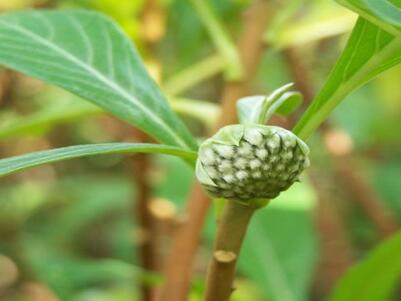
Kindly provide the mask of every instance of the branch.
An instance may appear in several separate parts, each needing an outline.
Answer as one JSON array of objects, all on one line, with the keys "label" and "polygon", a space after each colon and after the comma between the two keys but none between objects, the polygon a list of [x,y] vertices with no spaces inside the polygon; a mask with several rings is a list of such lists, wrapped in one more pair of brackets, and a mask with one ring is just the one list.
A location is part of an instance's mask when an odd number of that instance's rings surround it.
[{"label": "branch", "polygon": [[315,213],[315,221],[319,235],[321,252],[315,277],[314,288],[314,297],[318,300],[322,300],[347,270],[352,263],[352,248],[347,238],[346,230],[340,213],[336,205],[337,201],[333,193],[332,185],[328,184],[330,180],[323,177],[321,173],[312,168],[308,174],[310,181],[316,192],[318,199],[317,207]]},{"label": "branch", "polygon": [[236,264],[245,235],[250,221],[257,207],[243,205],[234,201],[228,201],[223,215],[219,223],[217,236],[214,248],[213,259],[208,270],[208,274],[206,282],[206,289],[204,301],[228,301],[233,291],[233,282],[235,275]]},{"label": "branch", "polygon": [[[201,230],[210,205],[210,201],[198,183],[194,183],[187,205],[186,212],[185,221],[178,229],[173,242],[169,257],[167,261],[165,272],[166,281],[162,289],[158,300],[163,301],[186,301],[191,277],[193,261],[199,242]],[[269,6],[267,0],[256,0],[244,17],[243,24],[243,30],[240,37],[238,46],[241,59],[244,69],[244,77],[239,81],[227,83],[224,89],[222,97],[222,112],[217,129],[225,125],[235,123],[237,119],[235,105],[237,100],[249,93],[249,83],[253,78],[259,61],[264,49],[263,35],[269,19]]]}]

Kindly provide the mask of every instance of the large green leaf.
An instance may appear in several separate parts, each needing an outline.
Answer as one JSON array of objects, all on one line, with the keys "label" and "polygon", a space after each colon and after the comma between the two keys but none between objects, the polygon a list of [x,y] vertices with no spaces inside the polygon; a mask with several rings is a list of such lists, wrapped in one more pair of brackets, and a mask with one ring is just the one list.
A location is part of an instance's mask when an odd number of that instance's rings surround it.
[{"label": "large green leaf", "polygon": [[345,49],[320,92],[294,129],[294,132],[303,139],[308,138],[313,131],[322,123],[336,106],[347,96],[356,89],[370,80],[379,74],[401,62],[401,39],[397,38],[364,19],[359,18]]},{"label": "large green leaf", "polygon": [[338,284],[329,300],[332,301],[352,301],[356,300],[371,301],[383,301],[390,300],[391,294],[398,283],[401,273],[401,262],[400,258],[401,250],[401,232],[400,232],[382,243],[376,248],[362,261],[350,269]]},{"label": "large green leaf", "polygon": [[387,31],[397,36],[401,37],[401,0],[379,0],[336,0],[336,1],[353,10],[366,19],[382,28]]},{"label": "large green leaf", "polygon": [[196,161],[196,153],[191,151],[184,150],[173,146],[144,143],[106,143],[104,144],[93,144],[72,146],[31,153],[0,160],[0,176],[2,176],[22,170],[40,165],[56,162],[69,159],[102,154],[121,153],[135,153],[139,152],[146,153],[160,153],[172,155],[191,161]]},{"label": "large green leaf", "polygon": [[97,13],[82,11],[57,12],[53,11],[23,12],[0,15],[0,64],[64,88],[94,103],[124,120],[142,129],[163,143],[192,149],[196,149],[196,143],[184,125],[171,110],[158,88],[147,73],[137,52],[130,41],[111,19]]}]

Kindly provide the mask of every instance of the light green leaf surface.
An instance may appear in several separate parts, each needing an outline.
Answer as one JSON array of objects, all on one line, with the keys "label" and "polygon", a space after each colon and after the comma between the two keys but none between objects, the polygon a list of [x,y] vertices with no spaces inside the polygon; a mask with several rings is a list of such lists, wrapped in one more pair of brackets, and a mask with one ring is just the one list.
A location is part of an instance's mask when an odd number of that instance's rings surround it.
[{"label": "light green leaf surface", "polygon": [[76,158],[103,154],[122,153],[161,153],[176,156],[187,160],[191,162],[196,160],[196,153],[171,146],[145,143],[107,143],[103,144],[93,144],[72,146],[31,153],[0,160],[0,176],[7,175],[22,170],[40,165]]},{"label": "light green leaf surface", "polygon": [[395,37],[366,20],[359,18],[345,49],[323,87],[311,105],[294,128],[294,132],[302,139],[308,138],[319,125],[323,122],[339,103],[347,97],[352,92],[379,74],[396,65],[401,62],[401,39]]},{"label": "light green leaf surface", "polygon": [[0,15],[0,64],[66,89],[92,102],[122,119],[140,128],[163,143],[195,150],[197,146],[194,139],[183,124],[171,110],[158,88],[149,76],[136,50],[131,42],[112,20],[98,13],[83,11],[31,11],[15,13]]},{"label": "light green leaf surface", "polygon": [[383,301],[390,300],[392,292],[399,282],[401,274],[401,262],[400,258],[401,250],[401,232],[383,242],[370,253],[362,261],[351,268],[342,279],[334,290],[332,295],[328,301],[353,301],[357,300],[370,301]]},{"label": "light green leaf surface", "polygon": [[383,29],[396,36],[401,37],[401,1],[397,0],[389,1],[391,0],[335,0],[339,3],[347,7],[356,12],[364,18],[375,24]]}]

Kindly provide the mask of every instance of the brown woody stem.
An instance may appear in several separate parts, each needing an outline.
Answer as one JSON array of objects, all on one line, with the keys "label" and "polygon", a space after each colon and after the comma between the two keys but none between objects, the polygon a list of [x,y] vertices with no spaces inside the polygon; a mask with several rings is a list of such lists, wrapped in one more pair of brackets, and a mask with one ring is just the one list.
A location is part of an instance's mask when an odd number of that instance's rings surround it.
[{"label": "brown woody stem", "polygon": [[[191,192],[186,211],[186,218],[187,222],[182,224],[175,235],[169,258],[167,260],[165,275],[166,281],[161,290],[160,296],[155,300],[162,301],[186,301],[188,293],[193,263],[198,244],[201,231],[210,203],[208,198],[198,183],[195,183]],[[226,85],[222,97],[222,114],[217,126],[216,130],[225,125],[236,123],[236,113],[235,104],[238,99],[249,94],[249,84],[254,76],[265,47],[263,37],[267,24],[270,19],[271,10],[269,9],[270,1],[266,0],[255,0],[248,11],[244,15],[243,30],[239,40],[239,51],[245,72],[244,77],[241,81],[231,82]]]},{"label": "brown woody stem", "polygon": [[233,290],[233,283],[235,275],[236,264],[245,235],[251,218],[258,207],[244,205],[240,203],[229,200],[219,223],[217,235],[215,243],[213,256],[209,268],[206,283],[206,289],[204,301],[228,301]]}]

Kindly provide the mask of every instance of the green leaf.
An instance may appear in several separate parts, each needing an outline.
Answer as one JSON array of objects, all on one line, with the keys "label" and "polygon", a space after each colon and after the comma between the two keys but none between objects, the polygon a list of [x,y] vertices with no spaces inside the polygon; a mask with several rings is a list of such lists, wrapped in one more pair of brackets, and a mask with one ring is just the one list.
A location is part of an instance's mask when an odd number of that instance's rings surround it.
[{"label": "green leaf", "polygon": [[239,119],[242,124],[265,124],[275,112],[283,115],[289,115],[302,103],[302,95],[298,92],[289,92],[288,90],[293,86],[292,82],[279,88],[274,91],[268,96],[253,96],[241,98],[237,103],[237,108]]},{"label": "green leaf", "polygon": [[387,0],[335,0],[339,3],[347,7],[356,12],[364,18],[375,24],[383,29],[396,36],[401,37],[401,2],[396,0],[391,1]]},{"label": "green leaf", "polygon": [[302,103],[303,99],[303,95],[299,92],[295,91],[291,91],[283,94],[276,103],[276,108],[277,106],[276,113],[277,113],[284,116],[287,116],[294,112]]},{"label": "green leaf", "polygon": [[398,284],[401,273],[401,261],[399,260],[401,252],[401,231],[399,233],[384,241],[369,254],[364,260],[352,267],[340,281],[329,300],[332,301],[352,301],[356,300],[371,301],[381,301],[390,300],[392,291]]},{"label": "green leaf", "polygon": [[59,86],[92,102],[122,119],[140,128],[163,143],[196,150],[197,145],[194,139],[183,124],[171,110],[158,88],[149,76],[136,50],[130,41],[111,19],[97,13],[82,11],[59,12],[55,11],[31,11],[15,13],[0,15],[0,64],[45,81]]},{"label": "green leaf", "polygon": [[196,153],[175,147],[166,145],[151,144],[145,143],[106,143],[104,144],[93,144],[72,146],[31,153],[0,160],[0,176],[7,175],[22,170],[40,165],[56,162],[69,159],[102,154],[123,153],[135,153],[139,152],[146,153],[161,153],[175,156],[194,162],[196,159]]},{"label": "green leaf", "polygon": [[352,92],[379,74],[396,65],[401,62],[401,39],[396,38],[365,19],[359,18],[345,49],[339,59],[320,92],[311,105],[294,128],[294,132],[302,139],[308,138],[312,133],[327,117],[340,102]]}]

